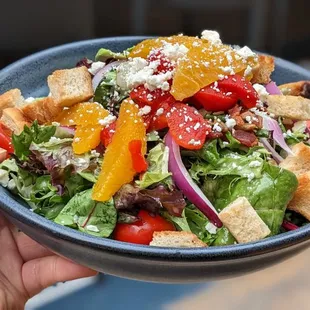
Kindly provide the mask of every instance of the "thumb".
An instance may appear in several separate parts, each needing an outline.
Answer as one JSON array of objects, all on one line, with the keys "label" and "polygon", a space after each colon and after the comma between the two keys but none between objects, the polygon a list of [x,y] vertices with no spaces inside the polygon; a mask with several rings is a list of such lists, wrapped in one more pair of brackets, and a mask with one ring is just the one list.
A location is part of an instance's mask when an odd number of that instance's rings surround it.
[{"label": "thumb", "polygon": [[44,289],[58,282],[73,280],[75,279],[93,276],[97,274],[97,272],[85,267],[79,265],[61,257],[54,255],[28,261],[23,265],[22,270],[22,274],[24,285],[28,293],[29,297],[31,297],[37,294]]}]

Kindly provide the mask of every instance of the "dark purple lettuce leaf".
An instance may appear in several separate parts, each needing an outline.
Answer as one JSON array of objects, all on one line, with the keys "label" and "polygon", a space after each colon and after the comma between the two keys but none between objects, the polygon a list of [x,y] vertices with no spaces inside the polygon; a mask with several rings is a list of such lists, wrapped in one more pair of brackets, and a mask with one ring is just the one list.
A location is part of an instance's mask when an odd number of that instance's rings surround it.
[{"label": "dark purple lettuce leaf", "polygon": [[88,70],[91,66],[93,62],[93,61],[85,57],[86,58],[81,59],[78,63],[77,61],[76,67],[79,67],[84,66],[88,68]]},{"label": "dark purple lettuce leaf", "polygon": [[152,189],[143,190],[130,184],[126,184],[118,191],[114,198],[115,204],[116,209],[121,210],[131,210],[132,212],[136,212],[140,209],[144,209],[152,213],[158,213],[163,207],[167,210],[169,214],[180,217],[182,216],[182,212],[186,205],[185,199],[180,191],[175,188],[171,190],[167,189],[164,185],[159,185]]}]

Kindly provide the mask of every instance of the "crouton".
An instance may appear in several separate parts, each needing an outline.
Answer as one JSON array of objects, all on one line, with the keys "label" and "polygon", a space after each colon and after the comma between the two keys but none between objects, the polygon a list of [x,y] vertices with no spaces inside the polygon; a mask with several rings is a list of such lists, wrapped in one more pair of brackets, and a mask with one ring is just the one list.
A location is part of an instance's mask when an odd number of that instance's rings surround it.
[{"label": "crouton", "polygon": [[43,124],[51,122],[60,114],[63,109],[63,108],[56,104],[52,97],[46,97],[44,98],[38,99],[28,104],[22,105],[21,109],[23,113],[26,117],[27,118],[32,121],[37,120],[39,124]]},{"label": "crouton", "polygon": [[298,186],[297,190],[294,195],[293,199],[290,202],[287,208],[300,214],[310,221],[310,171],[309,171],[298,176]]},{"label": "crouton", "polygon": [[60,70],[55,71],[52,75],[48,76],[48,84],[50,89],[51,95],[54,100],[58,105],[63,107],[86,101],[93,97],[94,94],[92,86],[92,81],[91,76],[86,67],[82,66],[77,68],[70,69]]},{"label": "crouton", "polygon": [[279,116],[290,119],[297,120],[306,120],[310,119],[310,99],[304,98],[300,96],[293,96],[287,95],[289,96],[279,95],[269,95],[267,99],[267,107],[268,105],[267,111],[273,114],[278,117]]},{"label": "crouton", "polygon": [[13,107],[21,105],[24,100],[19,89],[14,89],[10,90],[1,95],[0,96],[0,117],[2,116],[2,112],[4,109]]},{"label": "crouton", "polygon": [[253,83],[266,84],[270,82],[271,80],[271,75],[274,70],[275,66],[274,61],[274,57],[265,55],[259,55],[258,60],[258,65],[252,69],[253,76],[251,82]]},{"label": "crouton", "polygon": [[0,121],[13,132],[16,134],[20,134],[23,130],[25,125],[30,126],[29,120],[27,119],[19,108],[13,107],[12,108],[8,108],[3,110],[3,113]]},{"label": "crouton", "polygon": [[292,172],[297,176],[310,171],[310,147],[301,142],[297,144],[296,144],[292,147],[292,151],[294,155],[288,155],[279,165],[280,167],[288,170]]},{"label": "crouton", "polygon": [[187,248],[200,247],[206,247],[207,245],[203,242],[194,234],[189,232],[181,231],[162,231],[158,232],[154,232],[153,234],[153,238],[150,244],[151,246],[164,247],[183,247]]},{"label": "crouton", "polygon": [[310,99],[310,81],[298,81],[300,82],[296,82],[285,84],[283,84],[279,86],[280,89],[284,95],[301,96],[305,98],[306,98]]},{"label": "crouton", "polygon": [[219,213],[219,217],[223,223],[232,234],[239,243],[244,243],[256,241],[262,239],[266,237],[270,234],[270,230],[268,227],[259,216],[255,210],[251,205],[248,200],[244,197],[238,197],[235,201],[231,203]]}]

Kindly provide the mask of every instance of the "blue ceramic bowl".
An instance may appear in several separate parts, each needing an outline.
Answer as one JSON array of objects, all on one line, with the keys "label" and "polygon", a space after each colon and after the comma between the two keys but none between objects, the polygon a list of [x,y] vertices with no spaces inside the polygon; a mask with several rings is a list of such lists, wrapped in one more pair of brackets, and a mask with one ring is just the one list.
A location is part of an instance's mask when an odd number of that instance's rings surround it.
[{"label": "blue ceramic bowl", "polygon": [[[102,272],[118,276],[140,280],[171,283],[198,282],[236,276],[261,269],[284,260],[307,248],[310,243],[310,224],[297,230],[252,243],[231,246],[187,249],[177,248],[160,248],[124,243],[108,239],[94,237],[56,224],[30,211],[24,202],[0,186],[0,208],[13,223],[32,238],[53,251],[72,260]],[[141,41],[143,37],[119,37],[78,42],[57,47],[40,52],[16,62],[0,72],[0,94],[12,88],[20,88],[25,97],[32,96],[36,97],[47,95],[48,91],[46,80],[47,76],[57,69],[74,67],[77,62],[84,57],[94,58],[96,51],[101,47],[105,47],[115,51],[121,51]],[[277,59],[275,72],[273,78],[278,84],[306,79],[310,80],[310,72],[284,60]]]}]

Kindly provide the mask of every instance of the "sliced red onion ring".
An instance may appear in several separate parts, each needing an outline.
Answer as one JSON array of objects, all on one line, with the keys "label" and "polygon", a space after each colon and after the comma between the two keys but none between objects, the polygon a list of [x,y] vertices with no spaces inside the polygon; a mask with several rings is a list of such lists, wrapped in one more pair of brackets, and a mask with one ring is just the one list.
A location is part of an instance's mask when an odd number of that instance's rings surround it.
[{"label": "sliced red onion ring", "polygon": [[271,81],[273,82],[268,83],[265,87],[267,91],[270,95],[282,95],[282,93],[280,89],[278,87],[275,82]]},{"label": "sliced red onion ring", "polygon": [[94,92],[103,78],[105,74],[113,69],[117,68],[121,63],[125,61],[126,60],[118,60],[120,61],[115,61],[108,64],[98,71],[95,75],[92,80],[92,85]]},{"label": "sliced red onion ring", "polygon": [[266,149],[270,152],[274,160],[278,163],[282,162],[283,160],[283,159],[276,151],[268,141],[267,138],[260,138],[261,143],[263,144]]},{"label": "sliced red onion ring", "polygon": [[277,121],[273,119],[266,115],[262,115],[263,119],[263,127],[269,131],[272,131],[272,136],[275,142],[283,149],[289,154],[294,155],[292,151],[286,143],[284,138],[283,133]]},{"label": "sliced red onion ring", "polygon": [[218,217],[218,213],[212,204],[197,185],[192,179],[189,174],[184,165],[180,153],[180,149],[171,136],[169,131],[165,138],[165,143],[169,149],[169,170],[172,174],[173,179],[178,188],[179,188],[188,199],[192,203],[203,213],[204,213],[213,224],[218,227],[222,227],[222,223]]},{"label": "sliced red onion ring", "polygon": [[284,220],[282,224],[282,227],[287,230],[290,231],[295,230],[299,228],[298,226],[288,221]]}]

